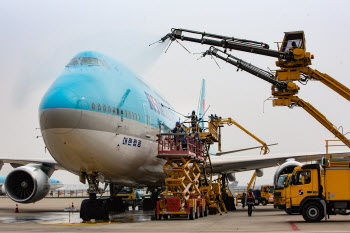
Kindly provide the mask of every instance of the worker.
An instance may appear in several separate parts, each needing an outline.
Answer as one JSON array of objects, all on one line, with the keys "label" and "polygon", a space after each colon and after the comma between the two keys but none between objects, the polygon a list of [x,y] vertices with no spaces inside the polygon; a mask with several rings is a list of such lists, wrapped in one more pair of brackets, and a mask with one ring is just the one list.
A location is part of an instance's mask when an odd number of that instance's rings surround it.
[{"label": "worker", "polygon": [[[179,122],[176,122],[175,127],[172,131],[172,133],[177,134],[175,133],[180,133],[180,129],[181,127]],[[175,144],[177,148],[178,151],[179,149],[179,142],[177,141],[178,139],[178,135],[174,135],[174,138],[173,139]]]},{"label": "worker", "polygon": [[193,110],[191,115],[190,116],[186,116],[186,118],[190,118],[191,120],[191,124],[192,132],[196,132],[197,130],[197,124],[198,120],[197,116],[195,112],[195,110]]},{"label": "worker", "polygon": [[252,189],[249,189],[248,193],[246,197],[246,203],[248,206],[248,216],[251,216],[252,214],[252,208],[254,207],[255,201],[255,197],[252,191]]},{"label": "worker", "polygon": [[[182,150],[187,150],[187,137],[185,133],[181,141],[182,143]],[[184,127],[181,127],[180,132],[183,133],[185,132],[183,128]]]},{"label": "worker", "polygon": [[176,122],[175,128],[171,131],[174,133],[178,133],[180,130],[180,123],[178,122]]},{"label": "worker", "polygon": [[214,120],[214,115],[212,113],[209,117],[210,121],[213,122]]},{"label": "worker", "polygon": [[243,209],[245,207],[246,201],[246,195],[245,191],[242,195],[241,199],[242,207]]}]

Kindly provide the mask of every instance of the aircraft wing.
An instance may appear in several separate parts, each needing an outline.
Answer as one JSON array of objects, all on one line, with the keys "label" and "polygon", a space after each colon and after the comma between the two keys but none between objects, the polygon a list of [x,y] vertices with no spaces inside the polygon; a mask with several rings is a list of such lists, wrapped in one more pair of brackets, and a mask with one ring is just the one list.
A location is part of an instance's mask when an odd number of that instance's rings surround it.
[{"label": "aircraft wing", "polygon": [[[311,153],[307,154],[290,155],[292,154],[285,155],[259,155],[252,157],[246,157],[224,156],[219,157],[217,156],[213,156],[211,157],[213,169],[214,173],[233,173],[246,171],[265,168],[271,167],[278,166],[284,163],[288,159],[294,158],[296,161],[303,162],[308,162],[312,161],[319,160],[327,154],[315,153]],[[331,153],[328,155],[339,157],[350,157],[350,152],[341,152],[337,153]]]},{"label": "aircraft wing", "polygon": [[0,156],[0,170],[5,163],[9,163],[14,168],[32,163],[37,164],[43,164],[56,170],[65,170],[62,166],[57,163],[54,159],[42,159],[44,158],[36,159],[19,159],[5,158],[1,158]]}]

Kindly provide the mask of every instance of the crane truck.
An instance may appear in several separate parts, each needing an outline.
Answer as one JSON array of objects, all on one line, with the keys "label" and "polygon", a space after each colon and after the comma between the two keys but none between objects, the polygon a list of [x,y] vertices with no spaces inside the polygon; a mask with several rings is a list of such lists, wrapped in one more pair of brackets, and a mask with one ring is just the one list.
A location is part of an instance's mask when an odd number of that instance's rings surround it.
[{"label": "crane truck", "polygon": [[[201,56],[214,56],[222,60],[264,80],[272,84],[272,94],[273,106],[287,106],[291,108],[295,106],[301,107],[318,121],[346,145],[350,148],[350,141],[323,115],[309,103],[296,96],[301,88],[293,82],[298,81],[305,84],[310,80],[318,80],[345,98],[350,102],[350,89],[328,75],[320,72],[309,67],[314,56],[309,53],[311,52],[306,52],[306,44],[304,31],[286,32],[282,43],[278,43],[278,50],[272,50],[266,43],[202,32],[185,29],[174,29],[173,27],[172,31],[162,38],[159,42],[163,42],[170,38],[171,42],[177,40],[188,41],[212,46]],[[278,58],[276,66],[281,68],[273,73],[259,68],[228,53],[227,50],[235,50]],[[223,51],[213,46],[225,48]]]},{"label": "crane truck", "polygon": [[295,168],[290,180],[286,187],[286,212],[290,214],[301,214],[307,222],[317,222],[322,220],[326,216],[339,214],[344,215],[350,215],[350,187],[348,181],[350,178],[350,159],[334,160],[325,157],[321,159],[321,164],[309,164],[301,166]]}]

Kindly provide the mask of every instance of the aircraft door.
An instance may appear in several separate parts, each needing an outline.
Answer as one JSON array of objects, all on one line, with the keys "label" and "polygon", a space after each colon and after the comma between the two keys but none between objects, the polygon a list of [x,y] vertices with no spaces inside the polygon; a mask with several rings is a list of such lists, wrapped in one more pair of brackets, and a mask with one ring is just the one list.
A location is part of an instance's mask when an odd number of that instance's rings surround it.
[{"label": "aircraft door", "polygon": [[144,113],[145,121],[144,120],[145,126],[145,135],[146,137],[150,137],[151,136],[150,133],[150,122],[151,120],[150,113],[149,109],[146,104],[143,104]]}]

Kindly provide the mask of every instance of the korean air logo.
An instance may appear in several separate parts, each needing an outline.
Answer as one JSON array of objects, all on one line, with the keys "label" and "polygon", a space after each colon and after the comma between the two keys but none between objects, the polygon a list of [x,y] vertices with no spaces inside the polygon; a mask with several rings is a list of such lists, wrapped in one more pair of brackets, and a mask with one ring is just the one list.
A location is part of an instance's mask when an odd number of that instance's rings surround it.
[{"label": "korean air logo", "polygon": [[151,94],[150,96],[151,101],[153,105],[153,106],[158,113],[159,110],[157,106],[157,103],[156,102],[152,96]]},{"label": "korean air logo", "polygon": [[304,190],[303,189],[299,189],[298,193],[299,195],[303,195],[304,194]]}]

